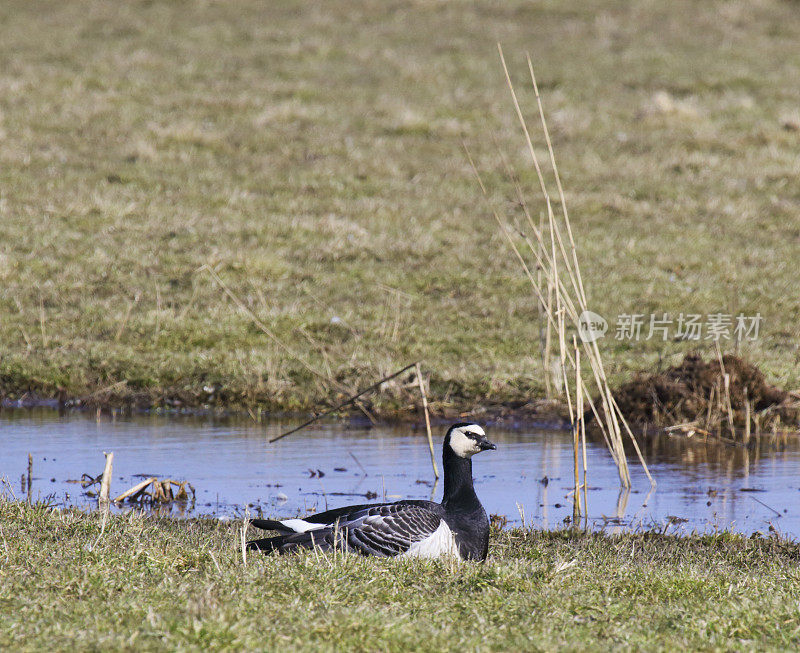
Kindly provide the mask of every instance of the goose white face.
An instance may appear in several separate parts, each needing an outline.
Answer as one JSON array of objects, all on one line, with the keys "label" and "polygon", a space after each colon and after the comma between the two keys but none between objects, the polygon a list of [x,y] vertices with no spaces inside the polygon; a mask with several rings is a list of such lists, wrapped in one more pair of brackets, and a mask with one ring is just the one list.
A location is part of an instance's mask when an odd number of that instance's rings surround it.
[{"label": "goose white face", "polygon": [[485,440],[485,431],[478,425],[473,424],[453,429],[450,434],[450,439],[449,443],[451,448],[457,456],[464,458],[469,458],[480,451],[484,450],[480,445],[481,441]]}]

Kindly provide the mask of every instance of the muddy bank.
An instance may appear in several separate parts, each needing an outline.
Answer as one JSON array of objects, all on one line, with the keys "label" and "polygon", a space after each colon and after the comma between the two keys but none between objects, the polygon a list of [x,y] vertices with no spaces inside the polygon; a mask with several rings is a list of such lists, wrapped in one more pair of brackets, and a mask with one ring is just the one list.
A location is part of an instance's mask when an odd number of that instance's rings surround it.
[{"label": "muddy bank", "polygon": [[[126,415],[157,412],[166,414],[211,415],[222,417],[248,417],[256,421],[278,418],[305,420],[326,410],[330,406],[322,405],[271,403],[252,406],[236,397],[217,398],[212,402],[200,393],[129,393],[114,391],[75,397],[62,393],[54,397],[33,392],[10,393],[0,397],[0,409],[33,408],[48,408],[61,411],[93,411]],[[528,397],[488,399],[464,394],[444,400],[435,396],[429,397],[431,421],[435,424],[445,424],[453,421],[470,420],[502,425],[508,428],[533,427],[548,429],[569,429],[568,408],[560,400]],[[331,417],[362,423],[411,423],[418,426],[423,423],[422,403],[418,394],[405,389],[396,389],[387,394],[371,398],[367,397],[356,406],[349,406],[334,413]]]},{"label": "muddy bank", "polygon": [[[0,408],[47,407],[62,410],[86,410],[127,414],[150,412],[226,416],[246,415],[255,421],[278,417],[306,419],[332,408],[382,379],[382,370],[354,368],[323,380],[312,378],[287,378],[287,389],[281,393],[270,392],[264,385],[192,378],[180,385],[162,386],[124,378],[88,378],[77,387],[52,385],[31,374],[0,374]],[[422,365],[431,416],[435,422],[462,421],[466,419],[514,426],[531,425],[546,428],[568,428],[568,411],[565,403],[557,399],[545,399],[538,380],[528,377],[498,381],[487,375],[464,381],[439,374]],[[422,402],[416,374],[412,366],[406,372],[384,383],[352,404],[334,413],[333,417],[380,422],[415,423],[423,419]]]},{"label": "muddy bank", "polygon": [[694,423],[709,431],[717,431],[722,428],[731,429],[731,424],[737,429],[765,430],[784,427],[796,429],[800,421],[800,398],[797,393],[785,391],[767,383],[764,374],[753,364],[732,354],[705,361],[699,354],[686,355],[681,363],[658,373],[640,373],[614,391],[614,396],[623,414],[632,425],[666,427],[684,423]]},{"label": "muddy bank", "polygon": [[[657,373],[641,372],[614,390],[615,399],[630,425],[639,433],[645,427],[658,429],[684,423],[694,423],[711,431],[733,427],[743,430],[749,421],[752,432],[776,428],[797,430],[800,424],[800,395],[770,385],[756,365],[734,355],[706,360],[699,355],[687,355],[681,363]],[[54,395],[32,391],[8,392],[0,398],[0,407],[48,407],[62,409],[117,411],[124,414],[149,411],[225,415],[246,415],[257,421],[271,417],[293,417],[305,419],[335,405],[347,396],[342,392],[333,392],[328,402],[315,402],[311,395],[288,401],[220,387],[137,391],[121,382],[77,397],[70,396],[62,388]],[[480,382],[471,387],[430,377],[428,395],[432,419],[437,423],[466,419],[498,424],[511,428],[526,426],[560,429],[569,427],[567,406],[562,400],[541,398],[530,384],[523,382],[499,392],[491,392]],[[343,418],[380,422],[422,422],[422,407],[416,379],[412,373],[384,384],[377,390],[333,415]]]}]

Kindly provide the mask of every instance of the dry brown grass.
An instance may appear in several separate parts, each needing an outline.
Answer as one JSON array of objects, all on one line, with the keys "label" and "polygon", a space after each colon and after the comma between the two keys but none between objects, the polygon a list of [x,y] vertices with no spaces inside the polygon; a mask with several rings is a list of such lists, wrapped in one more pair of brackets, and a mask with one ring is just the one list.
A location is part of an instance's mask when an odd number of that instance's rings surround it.
[{"label": "dry brown grass", "polygon": [[[0,7],[0,387],[5,391],[141,397],[145,403],[163,400],[304,409],[354,388],[419,358],[432,373],[432,408],[525,400],[544,394],[546,373],[533,341],[539,325],[537,308],[494,226],[486,221],[460,140],[467,138],[498,202],[514,201],[491,135],[518,170],[525,159],[494,51],[498,39],[514,54],[529,50],[538,71],[584,270],[589,307],[610,319],[623,312],[762,312],[764,335],[746,351],[779,387],[797,385],[800,308],[794,300],[798,190],[797,133],[789,118],[800,102],[793,80],[800,74],[800,17],[787,2],[623,3],[391,4],[337,0],[314,7],[289,3],[132,2],[113,6],[93,0],[54,5],[11,0]],[[679,360],[691,345],[671,342],[630,342],[606,341],[609,377],[615,382],[660,360]],[[287,356],[200,268],[207,264],[296,357]],[[384,397],[383,408],[403,408],[406,397]],[[530,172],[519,180],[526,194],[539,184]],[[525,75],[524,59],[511,59],[511,73]],[[305,364],[329,377],[321,381]]]}]

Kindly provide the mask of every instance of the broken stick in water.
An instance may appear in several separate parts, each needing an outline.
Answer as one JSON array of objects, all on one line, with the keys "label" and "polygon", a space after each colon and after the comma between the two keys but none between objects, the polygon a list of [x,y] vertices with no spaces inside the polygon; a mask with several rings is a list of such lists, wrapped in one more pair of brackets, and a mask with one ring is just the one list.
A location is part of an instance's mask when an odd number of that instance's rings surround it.
[{"label": "broken stick in water", "polygon": [[123,501],[129,497],[134,496],[145,489],[153,482],[158,480],[157,477],[150,477],[127,490],[114,499],[114,503]]},{"label": "broken stick in water", "polygon": [[377,388],[385,382],[390,380],[398,376],[417,365],[416,362],[408,365],[394,373],[385,377],[357,394],[352,396],[345,401],[334,407],[323,412],[300,425],[269,440],[269,443],[273,443],[310,425],[322,418],[352,403],[360,397]]},{"label": "broken stick in water", "polygon": [[[189,497],[186,488],[188,487],[192,494],[192,501],[194,501],[196,493],[192,484],[187,481],[176,481],[172,479],[161,480],[157,477],[149,477],[125,491],[114,499],[114,503],[125,501],[143,503],[169,503],[175,501],[188,501]],[[173,490],[174,485],[178,490]]]}]

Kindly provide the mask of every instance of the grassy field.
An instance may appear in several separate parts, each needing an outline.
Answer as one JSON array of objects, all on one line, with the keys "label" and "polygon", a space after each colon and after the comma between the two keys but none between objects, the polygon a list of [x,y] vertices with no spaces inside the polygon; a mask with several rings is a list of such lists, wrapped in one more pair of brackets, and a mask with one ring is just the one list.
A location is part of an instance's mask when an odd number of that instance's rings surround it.
[{"label": "grassy field", "polygon": [[614,537],[564,532],[495,532],[487,563],[478,564],[339,558],[249,556],[243,565],[239,544],[240,523],[148,519],[137,515],[110,518],[104,528],[101,515],[53,511],[0,499],[0,648],[7,650],[77,649],[82,650],[271,650],[287,646],[301,650],[527,650],[788,650],[800,647],[800,548],[784,541],[724,535],[680,539],[652,534],[631,534]]},{"label": "grassy field", "polygon": [[[401,2],[334,0],[316,5],[301,2],[73,1],[67,3],[9,0],[0,4],[0,392],[119,398],[304,410],[419,359],[432,378],[433,404],[462,406],[542,396],[536,302],[480,196],[460,143],[467,141],[499,207],[516,211],[494,140],[518,170],[535,214],[542,208],[497,57],[496,42],[502,40],[528,114],[535,119],[532,93],[525,86],[524,51],[530,52],[540,79],[592,308],[612,322],[622,313],[759,313],[765,318],[760,339],[744,348],[776,384],[794,389],[800,381],[800,308],[796,296],[800,201],[800,48],[800,14],[795,3],[779,0],[702,2]],[[619,342],[608,337],[602,344],[614,380],[681,355],[694,345],[678,342]],[[377,411],[403,407],[404,397],[383,396]]]}]

